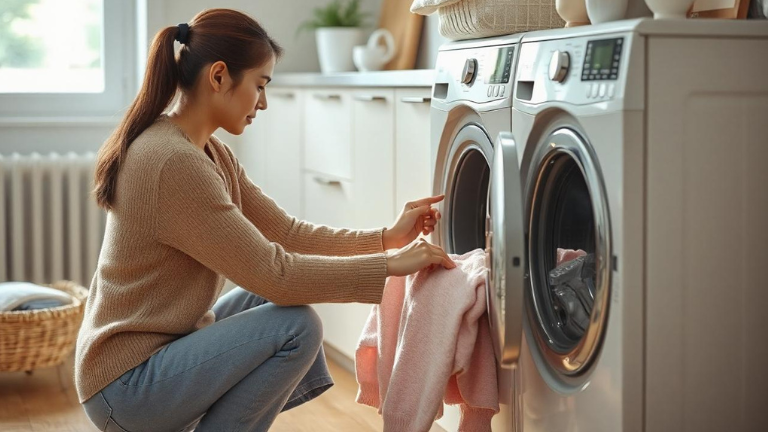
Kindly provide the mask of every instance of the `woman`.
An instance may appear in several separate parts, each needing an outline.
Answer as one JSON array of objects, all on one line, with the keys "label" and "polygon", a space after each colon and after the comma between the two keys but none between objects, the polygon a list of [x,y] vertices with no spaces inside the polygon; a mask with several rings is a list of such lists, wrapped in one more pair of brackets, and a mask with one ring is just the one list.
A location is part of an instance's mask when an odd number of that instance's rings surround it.
[{"label": "woman", "polygon": [[[316,225],[291,217],[250,180],[230,148],[211,134],[219,127],[239,135],[259,111],[267,108],[266,88],[282,50],[249,16],[231,10],[215,9],[199,13],[191,23],[162,29],[153,40],[142,88],[120,124],[98,153],[94,192],[99,205],[108,211],[106,231],[97,270],[93,278],[76,349],[75,379],[78,396],[89,418],[102,430],[208,431],[267,430],[279,413],[314,398],[334,384],[325,365],[320,319],[308,304],[326,302],[380,303],[386,276],[403,276],[433,265],[456,266],[441,248],[415,238],[433,231],[440,214],[430,206],[444,197],[431,197],[407,204],[391,228],[352,230]],[[219,299],[226,277],[240,286]],[[178,90],[181,98],[170,112],[163,114]],[[177,59],[174,54],[174,39],[182,45]]]}]

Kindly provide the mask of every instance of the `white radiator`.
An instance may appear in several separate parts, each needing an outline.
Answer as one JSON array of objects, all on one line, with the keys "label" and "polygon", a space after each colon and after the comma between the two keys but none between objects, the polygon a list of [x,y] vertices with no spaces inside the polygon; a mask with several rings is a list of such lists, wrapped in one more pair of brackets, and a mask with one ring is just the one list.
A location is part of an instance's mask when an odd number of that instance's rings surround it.
[{"label": "white radiator", "polygon": [[42,155],[35,153],[28,155],[13,153],[9,155],[0,155],[0,189],[2,196],[0,203],[0,281],[26,281],[36,283],[49,283],[62,279],[70,280],[88,288],[96,268],[105,228],[106,212],[98,207],[90,192],[93,188],[93,174],[96,157],[95,153],[76,154],[71,152],[64,155],[53,153]]}]

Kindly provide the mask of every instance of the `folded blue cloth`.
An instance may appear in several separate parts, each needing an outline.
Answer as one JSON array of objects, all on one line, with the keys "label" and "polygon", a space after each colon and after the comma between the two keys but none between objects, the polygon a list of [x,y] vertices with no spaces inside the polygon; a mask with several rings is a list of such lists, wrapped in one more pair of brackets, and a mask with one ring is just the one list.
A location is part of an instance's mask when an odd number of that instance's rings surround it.
[{"label": "folded blue cloth", "polygon": [[36,310],[39,309],[51,308],[64,305],[68,303],[58,299],[40,299],[38,300],[32,300],[24,303],[11,310],[14,311]]}]

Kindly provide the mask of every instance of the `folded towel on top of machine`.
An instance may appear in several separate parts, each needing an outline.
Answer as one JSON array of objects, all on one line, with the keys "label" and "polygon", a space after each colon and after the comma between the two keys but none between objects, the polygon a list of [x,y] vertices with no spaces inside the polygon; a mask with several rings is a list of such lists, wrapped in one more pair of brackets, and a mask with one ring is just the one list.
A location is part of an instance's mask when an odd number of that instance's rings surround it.
[{"label": "folded towel on top of machine", "polygon": [[437,11],[437,8],[444,7],[458,2],[462,0],[414,0],[410,8],[410,12],[422,15],[429,15]]},{"label": "folded towel on top of machine", "polygon": [[0,284],[0,311],[25,310],[59,306],[70,304],[73,302],[73,297],[65,292],[59,290],[38,285],[28,282],[4,282]]},{"label": "folded towel on top of machine", "polygon": [[491,419],[500,410],[495,358],[487,312],[485,281],[487,269],[484,250],[476,249],[463,255],[449,254],[458,267],[451,269],[437,267],[431,270],[427,269],[406,277],[388,277],[381,304],[373,306],[356,349],[356,376],[359,386],[356,402],[377,408],[383,418],[385,431],[428,431],[435,420],[443,416],[443,403],[458,405],[461,411],[460,431],[490,431]]}]

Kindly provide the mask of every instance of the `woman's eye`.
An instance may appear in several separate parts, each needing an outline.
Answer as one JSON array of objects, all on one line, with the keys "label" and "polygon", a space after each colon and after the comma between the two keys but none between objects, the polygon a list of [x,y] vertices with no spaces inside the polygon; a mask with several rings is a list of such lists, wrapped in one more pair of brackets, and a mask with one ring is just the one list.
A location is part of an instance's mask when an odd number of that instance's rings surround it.
[{"label": "woman's eye", "polygon": [[265,89],[265,87],[263,86],[258,86],[258,90],[260,91],[264,91]]}]

